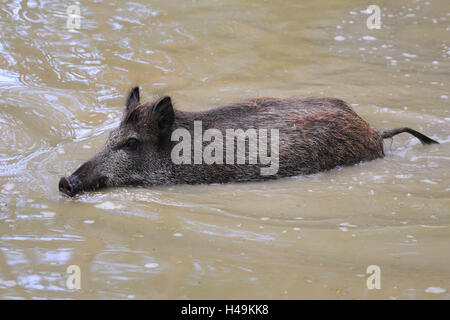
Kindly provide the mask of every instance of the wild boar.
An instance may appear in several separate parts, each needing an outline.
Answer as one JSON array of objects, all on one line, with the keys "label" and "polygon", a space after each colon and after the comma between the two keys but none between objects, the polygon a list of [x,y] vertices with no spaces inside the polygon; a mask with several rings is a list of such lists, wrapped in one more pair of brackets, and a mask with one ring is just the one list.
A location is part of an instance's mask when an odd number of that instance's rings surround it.
[{"label": "wild boar", "polygon": [[385,131],[374,128],[357,115],[344,101],[332,98],[277,98],[269,97],[252,99],[202,112],[188,112],[175,109],[169,96],[162,97],[152,102],[140,103],[139,87],[135,87],[129,92],[123,118],[118,128],[112,131],[104,147],[90,160],[85,163],[68,178],[61,177],[58,190],[71,197],[80,192],[108,187],[131,186],[148,186],[178,184],[203,184],[254,181],[309,174],[332,169],[338,166],[347,166],[384,157],[383,140],[404,132],[412,134],[424,144],[433,144],[438,142],[410,128],[399,128]]}]

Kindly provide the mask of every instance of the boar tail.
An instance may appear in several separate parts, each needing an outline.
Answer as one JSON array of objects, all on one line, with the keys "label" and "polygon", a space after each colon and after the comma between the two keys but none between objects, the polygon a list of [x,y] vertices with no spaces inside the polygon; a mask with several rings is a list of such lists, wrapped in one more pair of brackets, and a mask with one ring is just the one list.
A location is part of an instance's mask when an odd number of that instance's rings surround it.
[{"label": "boar tail", "polygon": [[406,132],[414,136],[420,140],[422,144],[438,144],[440,143],[432,139],[417,131],[407,127],[402,127],[404,128],[398,128],[390,130],[386,130],[381,132],[381,137],[384,139],[390,138],[398,134]]}]

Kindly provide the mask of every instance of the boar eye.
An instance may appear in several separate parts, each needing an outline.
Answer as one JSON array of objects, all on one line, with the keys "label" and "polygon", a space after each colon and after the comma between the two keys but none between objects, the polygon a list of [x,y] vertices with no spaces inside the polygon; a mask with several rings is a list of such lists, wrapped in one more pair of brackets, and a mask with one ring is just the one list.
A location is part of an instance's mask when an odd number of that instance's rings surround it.
[{"label": "boar eye", "polygon": [[135,150],[139,144],[139,140],[138,140],[135,138],[130,138],[125,142],[124,147],[130,150]]}]

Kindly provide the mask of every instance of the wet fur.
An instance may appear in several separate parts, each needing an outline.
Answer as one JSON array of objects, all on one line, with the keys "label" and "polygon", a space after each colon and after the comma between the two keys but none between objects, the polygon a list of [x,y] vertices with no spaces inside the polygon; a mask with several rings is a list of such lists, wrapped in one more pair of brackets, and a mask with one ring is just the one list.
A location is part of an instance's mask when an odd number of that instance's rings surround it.
[{"label": "wet fur", "polygon": [[282,99],[278,98],[257,98],[203,112],[195,113],[175,111],[175,119],[174,128],[183,127],[193,133],[193,120],[202,120],[203,131],[212,128],[218,129],[223,132],[225,142],[225,129],[230,128],[247,130],[251,128],[258,129],[279,129],[279,154],[280,160],[278,174],[271,176],[260,176],[260,165],[213,165],[208,168],[183,165],[177,168],[183,177],[178,175],[177,179],[181,179],[186,183],[198,183],[200,177],[202,183],[261,180],[304,174],[309,174],[331,169],[341,165],[348,165],[384,157],[382,141],[380,134],[356,114],[341,100],[325,98],[309,98],[305,99],[295,98]]}]

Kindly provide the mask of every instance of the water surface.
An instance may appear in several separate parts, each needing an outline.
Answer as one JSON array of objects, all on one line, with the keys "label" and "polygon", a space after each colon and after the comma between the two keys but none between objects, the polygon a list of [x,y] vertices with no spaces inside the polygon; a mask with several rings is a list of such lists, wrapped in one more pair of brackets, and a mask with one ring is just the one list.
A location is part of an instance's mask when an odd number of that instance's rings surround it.
[{"label": "water surface", "polygon": [[[368,30],[364,11],[372,2],[351,0],[331,1],[208,1],[81,1],[81,30],[66,30],[67,8],[73,1],[2,1],[0,11],[0,298],[49,298],[222,299],[289,299],[312,298],[347,299],[450,299],[450,138],[449,87],[450,71],[450,14],[447,0],[409,0],[382,2],[382,29]],[[406,133],[385,142],[386,158],[314,175],[260,183],[113,189],[83,194],[71,200],[58,194],[58,177],[69,174],[101,148],[111,130],[119,123],[128,89],[139,83],[142,97],[149,100],[159,94],[170,94],[178,109],[194,111],[204,110],[246,98],[262,96],[329,96],[344,99],[365,119],[378,128],[413,127],[442,143],[425,147]],[[82,277],[82,290],[71,290],[66,287],[68,265],[80,266]],[[381,269],[381,290],[367,290],[367,266],[378,265]]]}]

